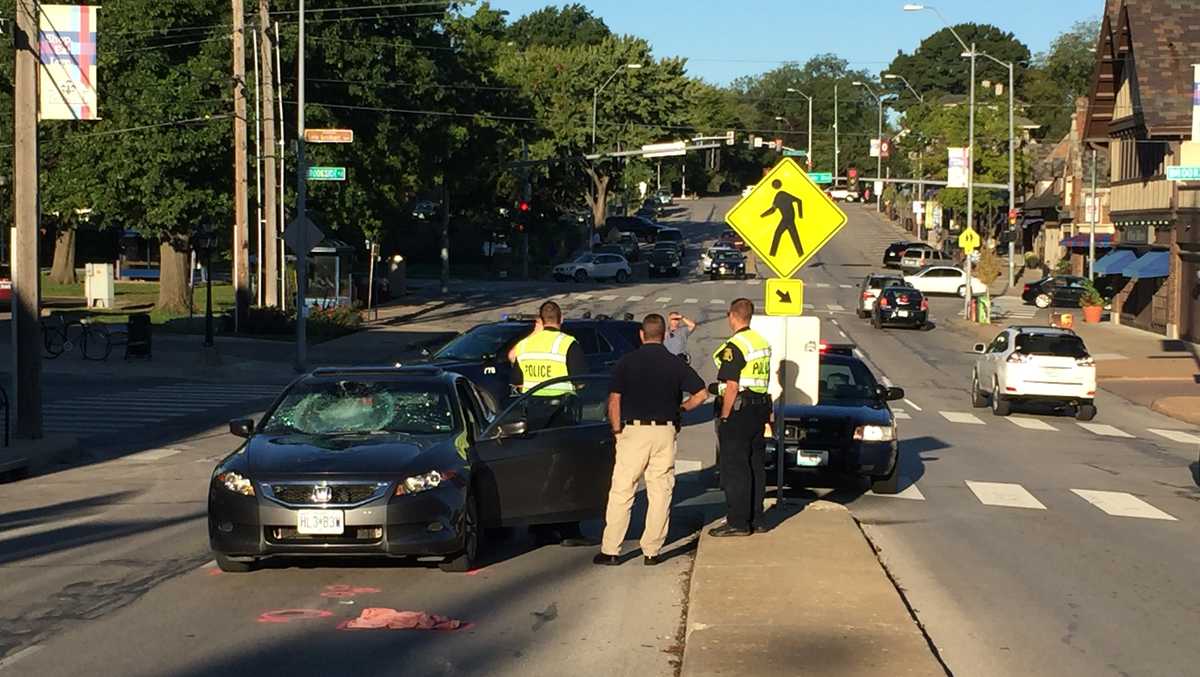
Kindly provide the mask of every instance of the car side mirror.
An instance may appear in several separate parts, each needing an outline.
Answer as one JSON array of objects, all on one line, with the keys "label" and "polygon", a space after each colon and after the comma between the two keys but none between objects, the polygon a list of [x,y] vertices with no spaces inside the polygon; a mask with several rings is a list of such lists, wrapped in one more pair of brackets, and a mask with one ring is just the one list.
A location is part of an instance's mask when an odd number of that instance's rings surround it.
[{"label": "car side mirror", "polygon": [[500,424],[498,430],[500,437],[519,437],[525,435],[528,431],[528,424],[526,420],[519,419]]},{"label": "car side mirror", "polygon": [[250,438],[254,432],[255,424],[253,419],[234,419],[229,422],[229,430],[232,435],[243,438]]},{"label": "car side mirror", "polygon": [[974,344],[973,351],[976,353],[982,354],[986,352],[986,348],[985,344],[981,343]]},{"label": "car side mirror", "polygon": [[899,387],[888,387],[886,390],[885,397],[886,401],[895,401],[902,400],[905,396],[905,391]]}]

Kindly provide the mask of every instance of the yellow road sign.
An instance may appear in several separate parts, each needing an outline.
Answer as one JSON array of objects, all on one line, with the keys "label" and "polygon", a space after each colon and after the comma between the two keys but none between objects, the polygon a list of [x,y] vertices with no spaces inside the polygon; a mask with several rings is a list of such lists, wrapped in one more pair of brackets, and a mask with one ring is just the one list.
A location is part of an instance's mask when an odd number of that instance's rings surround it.
[{"label": "yellow road sign", "polygon": [[978,233],[970,228],[968,228],[960,234],[958,241],[959,247],[968,253],[979,247],[981,243],[981,239]]},{"label": "yellow road sign", "polygon": [[766,294],[765,303],[766,314],[770,316],[798,316],[802,314],[804,290],[803,281],[799,279],[779,278],[771,278],[766,281],[765,290]]},{"label": "yellow road sign", "polygon": [[765,264],[781,278],[789,278],[826,244],[846,223],[846,216],[840,209],[800,167],[792,158],[784,158],[744,197],[726,214],[726,222],[739,234]]}]

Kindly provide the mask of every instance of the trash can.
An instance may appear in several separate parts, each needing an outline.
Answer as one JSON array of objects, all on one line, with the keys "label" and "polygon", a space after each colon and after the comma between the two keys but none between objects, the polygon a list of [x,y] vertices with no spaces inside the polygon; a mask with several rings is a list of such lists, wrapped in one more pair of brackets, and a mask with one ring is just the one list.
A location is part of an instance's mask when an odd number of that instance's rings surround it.
[{"label": "trash can", "polygon": [[990,298],[985,295],[975,297],[975,317],[978,324],[990,324]]},{"label": "trash can", "polygon": [[128,335],[126,344],[125,359],[132,357],[150,358],[152,350],[152,326],[149,314],[145,313],[130,314],[128,325]]}]

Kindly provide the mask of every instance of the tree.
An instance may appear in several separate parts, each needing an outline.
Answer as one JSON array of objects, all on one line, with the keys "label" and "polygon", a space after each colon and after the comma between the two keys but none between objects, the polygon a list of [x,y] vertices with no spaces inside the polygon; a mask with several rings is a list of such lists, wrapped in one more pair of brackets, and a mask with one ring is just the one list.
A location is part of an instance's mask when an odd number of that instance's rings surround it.
[{"label": "tree", "polygon": [[1088,95],[1095,58],[1091,50],[1095,48],[1099,30],[1099,19],[1089,19],[1077,23],[1056,38],[1047,52],[1036,55],[1033,68],[1029,71],[1022,97],[1031,104],[1030,116],[1041,124],[1044,138],[1055,141],[1063,137],[1070,129],[1070,122],[1077,98]]},{"label": "tree", "polygon": [[508,28],[508,38],[519,48],[526,48],[538,46],[563,48],[573,46],[596,46],[613,35],[603,20],[592,14],[583,4],[571,4],[561,7],[549,6],[533,12],[517,20]]},{"label": "tree", "polygon": [[[888,67],[887,72],[902,75],[928,100],[936,100],[943,95],[967,95],[970,86],[967,60],[962,56],[963,48],[949,28],[943,28],[924,39],[911,55],[900,51]],[[1031,56],[1028,48],[1011,33],[989,24],[964,23],[954,26],[954,30],[969,45],[974,42],[977,50],[988,54],[1002,61],[1015,63],[1014,79],[1020,92]],[[1007,71],[986,58],[978,58],[976,63],[978,78],[999,81],[1001,74],[1007,82]]]}]

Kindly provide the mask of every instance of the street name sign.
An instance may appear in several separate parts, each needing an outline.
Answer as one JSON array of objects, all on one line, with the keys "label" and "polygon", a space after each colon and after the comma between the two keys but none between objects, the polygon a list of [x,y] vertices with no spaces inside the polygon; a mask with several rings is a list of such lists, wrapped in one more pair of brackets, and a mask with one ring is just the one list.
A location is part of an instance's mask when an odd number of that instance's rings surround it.
[{"label": "street name sign", "polygon": [[1166,166],[1166,173],[1167,179],[1171,181],[1200,181],[1200,166]]},{"label": "street name sign", "polygon": [[350,129],[305,129],[305,141],[308,143],[334,143],[341,144],[352,143],[354,139],[354,132]]},{"label": "street name sign", "polygon": [[821,185],[834,183],[832,173],[828,172],[812,172],[807,175],[814,182]]},{"label": "street name sign", "polygon": [[307,179],[313,181],[346,181],[346,167],[310,166],[307,171]]},{"label": "street name sign", "polygon": [[966,228],[959,236],[958,241],[959,247],[968,253],[978,248],[981,243],[981,239],[978,233],[970,228]]},{"label": "street name sign", "polygon": [[783,153],[785,157],[807,157],[807,151],[802,149],[785,149]]},{"label": "street name sign", "polygon": [[765,313],[770,316],[798,316],[802,314],[803,308],[804,285],[801,279],[770,278],[766,280],[765,289]]},{"label": "street name sign", "polygon": [[738,233],[757,255],[778,277],[789,278],[819,251],[846,223],[847,217],[834,202],[801,168],[792,158],[784,158],[748,193],[726,214],[726,222]]}]

